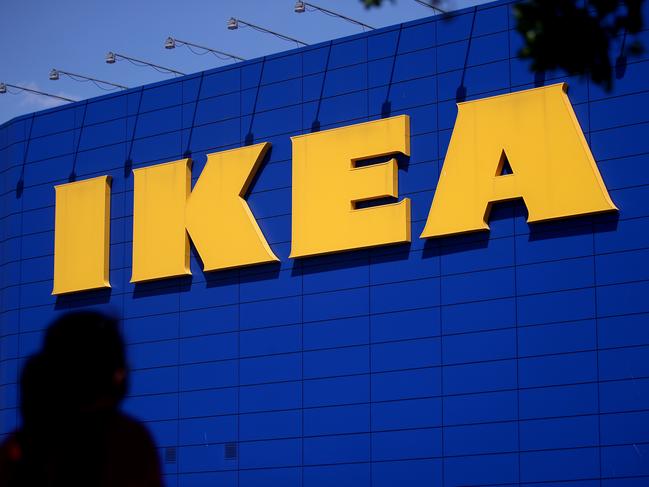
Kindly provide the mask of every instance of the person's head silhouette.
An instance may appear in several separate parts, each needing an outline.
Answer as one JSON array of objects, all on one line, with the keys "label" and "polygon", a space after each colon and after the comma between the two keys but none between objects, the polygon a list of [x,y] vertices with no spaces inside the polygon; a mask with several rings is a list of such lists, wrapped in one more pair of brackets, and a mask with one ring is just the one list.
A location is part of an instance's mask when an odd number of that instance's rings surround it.
[{"label": "person's head silhouette", "polygon": [[50,378],[50,386],[54,388],[61,400],[61,406],[72,412],[116,407],[126,393],[126,363],[124,345],[120,334],[118,321],[111,317],[97,312],[83,311],[64,315],[53,323],[46,332],[41,353],[43,361],[47,363],[47,374]]},{"label": "person's head silhouette", "polygon": [[21,399],[20,404],[23,426],[5,443],[0,451],[0,474],[0,486],[29,485],[96,485],[100,486],[135,485],[159,486],[161,482],[156,449],[146,429],[136,421],[120,412],[118,407],[127,392],[127,371],[124,344],[120,334],[118,319],[91,310],[65,314],[51,324],[45,333],[42,349],[26,361],[21,377]]}]

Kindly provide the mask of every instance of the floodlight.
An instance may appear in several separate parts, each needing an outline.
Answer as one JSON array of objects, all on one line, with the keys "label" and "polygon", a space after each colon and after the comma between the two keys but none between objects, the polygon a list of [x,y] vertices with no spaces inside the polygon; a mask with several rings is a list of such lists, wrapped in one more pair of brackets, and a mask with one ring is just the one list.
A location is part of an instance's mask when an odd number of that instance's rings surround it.
[{"label": "floodlight", "polygon": [[263,33],[270,34],[281,39],[291,42],[295,43],[302,46],[307,46],[308,44],[304,42],[277,32],[268,29],[237,18],[232,17],[228,20],[227,27],[230,30],[235,30],[239,28],[239,24],[243,25],[243,26],[252,28],[252,29]]},{"label": "floodlight", "polygon": [[364,29],[373,30],[374,27],[347,16],[339,13],[319,6],[309,2],[298,0],[295,4],[294,9],[295,13],[304,13],[309,7],[312,11],[316,10],[321,12],[329,16],[338,18],[345,21],[358,25]]},{"label": "floodlight", "polygon": [[0,83],[0,94],[4,94],[8,92],[8,87],[16,89],[22,91],[52,98],[68,102],[72,102],[77,101],[66,97],[65,97],[44,92],[30,88],[22,86],[5,83]]},{"label": "floodlight", "polygon": [[178,46],[185,46],[193,53],[199,55],[210,53],[221,59],[229,58],[238,61],[242,61],[246,59],[226,52],[201,45],[169,36],[166,40],[164,47],[167,49],[173,49]]},{"label": "floodlight", "polygon": [[49,79],[54,81],[59,80],[61,75],[63,75],[75,81],[80,82],[85,82],[89,81],[96,85],[100,89],[106,89],[102,85],[107,85],[124,90],[128,89],[127,87],[119,84],[102,80],[92,77],[58,69],[52,68],[49,74]]},{"label": "floodlight", "polygon": [[179,76],[183,76],[186,74],[176,70],[138,59],[118,53],[113,52],[109,52],[106,57],[106,63],[110,64],[114,64],[117,59],[125,60],[134,65],[139,66],[144,66],[149,67],[159,72],[164,73],[171,73]]}]

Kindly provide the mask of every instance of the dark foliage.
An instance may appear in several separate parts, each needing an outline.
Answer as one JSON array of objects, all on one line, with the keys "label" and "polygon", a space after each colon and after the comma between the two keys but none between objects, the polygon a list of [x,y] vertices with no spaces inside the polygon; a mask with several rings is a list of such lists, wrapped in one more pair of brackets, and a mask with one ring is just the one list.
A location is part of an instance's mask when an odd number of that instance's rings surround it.
[{"label": "dark foliage", "polygon": [[[587,75],[596,83],[608,89],[612,88],[613,68],[617,59],[641,52],[642,46],[636,41],[631,41],[626,38],[642,30],[643,23],[641,7],[644,0],[591,0],[587,2],[578,2],[574,0],[532,0],[515,5],[514,10],[517,21],[517,30],[524,38],[525,44],[518,55],[532,61],[531,70],[538,72],[560,69],[571,75]],[[611,53],[612,41],[618,36],[622,38],[622,45],[620,51]]]},{"label": "dark foliage", "polygon": [[[380,6],[383,2],[383,0],[361,0],[364,4],[366,8],[376,7]],[[390,0],[392,1],[393,4],[394,2],[394,0]]]},{"label": "dark foliage", "polygon": [[[645,0],[528,0],[514,5],[517,31],[523,36],[524,45],[518,54],[523,58],[531,60],[531,69],[540,76],[547,71],[562,70],[571,75],[589,76],[593,82],[609,90],[613,87],[614,70],[617,77],[623,74],[628,56],[637,55],[643,51],[643,45],[633,37],[643,29],[642,5]],[[387,0],[361,0],[367,8],[378,7]],[[434,6],[444,3],[440,0],[427,0]],[[613,49],[615,41],[619,41],[620,47]]]}]

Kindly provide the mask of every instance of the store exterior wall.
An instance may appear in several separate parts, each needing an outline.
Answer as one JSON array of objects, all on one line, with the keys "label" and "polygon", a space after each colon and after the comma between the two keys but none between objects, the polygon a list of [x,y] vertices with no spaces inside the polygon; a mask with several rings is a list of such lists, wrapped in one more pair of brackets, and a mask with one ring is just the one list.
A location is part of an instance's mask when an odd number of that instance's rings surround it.
[{"label": "store exterior wall", "polygon": [[[649,105],[649,54],[619,67],[611,94],[583,79],[557,76],[535,77],[516,55],[521,43],[507,1],[456,12],[449,21],[433,17],[199,73],[20,117],[0,126],[1,207],[0,439],[18,424],[17,384],[21,362],[39,347],[46,323],[65,311],[90,307],[115,311],[121,315],[133,375],[125,410],[146,422],[158,444],[168,485],[279,486],[509,485],[638,486],[649,483]],[[563,81],[569,84],[569,98],[618,212],[527,225],[525,204],[515,201],[494,206],[489,231],[429,240],[420,239],[457,114],[456,103]],[[272,142],[247,200],[279,263],[204,274],[195,251],[190,257],[193,276],[130,285],[134,169],[192,156],[194,182],[205,165],[207,154],[252,143]],[[412,199],[412,243],[291,260],[291,136],[398,115],[410,116],[411,156],[399,162],[399,197]],[[112,175],[110,259],[110,289],[53,296],[54,185],[103,175]]]}]

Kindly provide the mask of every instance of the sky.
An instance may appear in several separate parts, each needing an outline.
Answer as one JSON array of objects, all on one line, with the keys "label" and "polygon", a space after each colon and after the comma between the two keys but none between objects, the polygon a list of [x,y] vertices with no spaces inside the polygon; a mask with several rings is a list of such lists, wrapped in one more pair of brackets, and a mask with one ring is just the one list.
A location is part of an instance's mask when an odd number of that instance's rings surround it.
[{"label": "sky", "polygon": [[[360,27],[318,12],[293,13],[295,0],[59,0],[3,0],[0,22],[0,82],[23,86],[77,100],[85,99],[107,93],[91,83],[78,82],[62,76],[57,82],[48,80],[49,69],[55,68],[133,87],[171,77],[148,68],[134,66],[123,60],[111,65],[105,63],[106,52],[112,51],[188,73],[209,69],[230,63],[208,54],[200,56],[193,54],[184,47],[168,50],[163,48],[164,40],[169,36],[228,52],[249,59],[294,48],[295,44],[249,29],[227,30],[226,25],[229,17],[236,17],[312,44],[361,32]],[[388,1],[380,8],[366,9],[359,0],[313,0],[315,4],[354,18],[373,27],[381,27],[429,16],[435,12],[413,0]],[[0,125],[13,117],[65,103],[54,99],[22,92],[17,94],[0,94]],[[449,11],[486,2],[482,0],[443,0],[440,6]]]}]

